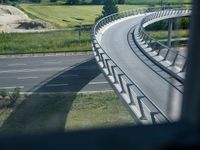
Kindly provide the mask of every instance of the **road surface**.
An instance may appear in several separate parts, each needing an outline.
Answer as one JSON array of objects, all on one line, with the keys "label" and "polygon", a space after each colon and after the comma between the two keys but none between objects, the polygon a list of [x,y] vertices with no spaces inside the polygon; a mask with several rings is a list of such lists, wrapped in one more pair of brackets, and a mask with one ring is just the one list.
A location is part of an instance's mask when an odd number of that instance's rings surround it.
[{"label": "road surface", "polygon": [[69,56],[57,56],[31,57],[9,58],[0,58],[0,89],[7,89],[8,91],[12,90],[16,87],[20,87],[22,92],[40,92],[44,93],[65,92],[85,92],[104,91],[111,90],[111,88],[100,71],[92,55],[71,55]]},{"label": "road surface", "polygon": [[[130,47],[127,38],[128,33],[131,28],[139,23],[143,17],[139,16],[140,17],[135,17],[116,23],[114,23],[102,33],[101,43],[100,44],[102,47],[115,63],[119,64],[118,65],[130,79],[136,83],[145,94],[145,95],[151,99],[154,104],[159,108],[161,112],[167,116],[169,120],[176,120],[180,115],[180,109],[182,93],[180,92],[160,76],[152,70],[137,57]],[[165,72],[160,69],[159,71],[165,73]],[[136,46],[134,47],[139,50]],[[170,81],[170,76],[169,79]]]}]

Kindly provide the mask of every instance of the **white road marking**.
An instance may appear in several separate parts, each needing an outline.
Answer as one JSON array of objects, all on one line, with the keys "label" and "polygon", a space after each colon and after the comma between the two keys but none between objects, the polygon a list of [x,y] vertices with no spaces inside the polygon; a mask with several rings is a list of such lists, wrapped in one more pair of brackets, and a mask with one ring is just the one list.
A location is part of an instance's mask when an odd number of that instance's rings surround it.
[{"label": "white road marking", "polygon": [[28,64],[20,64],[14,63],[16,64],[8,64],[8,66],[26,66]]},{"label": "white road marking", "polygon": [[59,67],[55,67],[51,68],[43,68],[33,69],[29,69],[15,70],[6,70],[0,71],[0,73],[20,73],[27,72],[25,73],[32,72],[36,72],[40,71],[41,72],[56,71],[63,70],[67,68],[68,67],[63,67],[57,68]]},{"label": "white road marking", "polygon": [[107,89],[105,90],[101,90],[97,91],[99,90],[89,91],[81,91],[77,92],[77,91],[63,92],[20,92],[20,94],[28,94],[29,95],[34,94],[47,95],[62,94],[73,94],[71,93],[80,94],[87,94],[92,93],[90,94],[95,93],[100,93],[113,92],[113,90],[111,89]]},{"label": "white road marking", "polygon": [[71,74],[67,74],[65,75],[61,75],[58,77],[79,77],[80,75]]},{"label": "white road marking", "polygon": [[91,82],[87,84],[92,85],[104,84],[108,84],[108,82],[104,82],[106,81],[102,82]]},{"label": "white road marking", "polygon": [[47,84],[46,87],[55,87],[64,86],[68,86],[70,84]]},{"label": "white road marking", "polygon": [[54,61],[50,62],[44,62],[44,64],[59,64],[63,62],[61,61],[57,61],[53,62]]},{"label": "white road marking", "polygon": [[[55,87],[64,86],[68,86],[70,84],[49,84],[45,86],[48,87]],[[107,84],[109,82],[91,82],[87,84],[90,85],[94,85],[103,84]]]},{"label": "white road marking", "polygon": [[18,77],[17,79],[21,80],[30,79],[36,79],[40,77]]},{"label": "white road marking", "polygon": [[56,71],[60,71],[66,69],[68,69],[72,68],[74,70],[84,70],[97,69],[97,67],[85,67],[75,68],[71,67],[69,68],[67,65],[66,67],[62,67],[58,68],[59,67],[45,68],[30,69],[26,69],[12,70],[4,70],[0,71],[0,73],[21,73],[25,72],[27,73],[32,72],[36,72],[40,71],[41,72]]},{"label": "white road marking", "polygon": [[18,86],[14,87],[15,86],[11,87],[0,87],[0,89],[13,89],[18,88],[23,89],[25,87],[23,86]]}]

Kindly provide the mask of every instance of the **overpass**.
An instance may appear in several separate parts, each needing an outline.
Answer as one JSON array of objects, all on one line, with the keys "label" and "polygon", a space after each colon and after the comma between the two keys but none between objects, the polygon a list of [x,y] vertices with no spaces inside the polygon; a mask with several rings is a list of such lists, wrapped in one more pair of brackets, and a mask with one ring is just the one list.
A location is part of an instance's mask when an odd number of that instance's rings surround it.
[{"label": "overpass", "polygon": [[92,41],[93,50],[96,60],[105,76],[113,88],[122,100],[138,123],[142,123],[146,124],[153,123],[172,122],[178,120],[180,117],[182,100],[184,76],[185,75],[186,57],[171,48],[171,35],[172,23],[169,23],[169,30],[168,45],[165,45],[153,38],[145,31],[145,27],[155,22],[167,19],[169,20],[181,17],[190,16],[191,12],[191,8],[181,7],[156,7],[154,8],[148,8],[124,11],[124,12],[113,14],[98,21],[93,28]]}]

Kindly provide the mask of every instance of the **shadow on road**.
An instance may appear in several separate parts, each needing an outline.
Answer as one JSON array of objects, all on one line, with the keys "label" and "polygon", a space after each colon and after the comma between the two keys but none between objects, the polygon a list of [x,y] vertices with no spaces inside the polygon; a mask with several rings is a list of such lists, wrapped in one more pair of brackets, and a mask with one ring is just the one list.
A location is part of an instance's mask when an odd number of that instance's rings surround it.
[{"label": "shadow on road", "polygon": [[[25,99],[16,109],[4,123],[0,129],[0,132],[5,134],[12,133],[18,134],[25,133],[27,134],[32,133],[39,133],[47,131],[64,131],[64,129],[67,117],[70,110],[73,102],[76,97],[77,93],[87,84],[101,73],[96,64],[95,59],[91,59],[76,66],[75,66],[70,69],[58,74],[46,82],[42,83],[40,87],[34,92],[43,92],[48,91],[49,93],[45,95],[33,94],[25,98]],[[51,94],[51,92],[74,92],[70,94]],[[79,76],[84,76],[80,80]],[[56,86],[61,85],[63,86]]]}]

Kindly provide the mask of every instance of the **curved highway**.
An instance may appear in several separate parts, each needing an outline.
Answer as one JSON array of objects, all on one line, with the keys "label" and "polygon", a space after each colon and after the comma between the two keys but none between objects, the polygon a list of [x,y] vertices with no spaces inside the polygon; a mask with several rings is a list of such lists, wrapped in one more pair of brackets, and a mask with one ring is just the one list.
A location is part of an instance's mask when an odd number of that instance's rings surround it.
[{"label": "curved highway", "polygon": [[[164,19],[176,18],[177,17],[189,16],[191,11],[187,8],[178,8],[174,7],[172,8],[150,8],[130,10],[119,13],[113,14],[102,19],[94,26],[92,37],[92,44],[94,53],[96,60],[105,76],[108,80],[113,88],[124,102],[127,107],[139,123],[151,123],[172,122],[178,120],[181,112],[183,85],[176,77],[176,74],[167,71],[163,66],[159,65],[159,61],[156,62],[147,55],[135,39],[135,34],[138,38],[142,38],[140,44],[144,45],[146,49],[149,49],[148,43],[140,32],[138,32],[138,28],[143,22],[147,24]],[[175,68],[174,63],[172,63],[170,67]],[[167,57],[170,50],[169,49],[165,58]],[[175,63],[178,53],[174,59]],[[151,48],[153,52],[155,50]]]},{"label": "curved highway", "polygon": [[[105,29],[100,43],[103,49],[105,49],[108,55],[116,62],[118,62],[119,67],[122,68],[126,75],[130,77],[142,90],[153,102],[156,106],[162,110],[162,112],[168,116],[168,119],[172,120],[176,119],[179,115],[180,110],[179,109],[182,93],[157,74],[139,59],[132,50],[128,42],[127,37],[129,30],[134,26],[138,24],[142,20],[144,16],[137,17],[133,17],[124,21],[117,23],[113,24],[113,25],[108,27],[106,31]],[[173,111],[169,103],[169,95],[173,100]],[[173,96],[170,96],[168,92],[173,91]],[[139,50],[137,47],[134,48]]]}]

